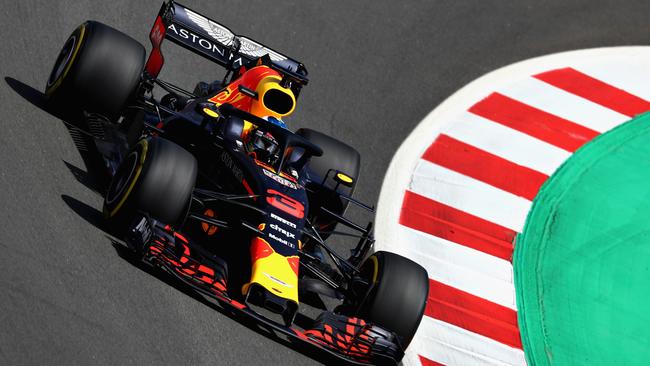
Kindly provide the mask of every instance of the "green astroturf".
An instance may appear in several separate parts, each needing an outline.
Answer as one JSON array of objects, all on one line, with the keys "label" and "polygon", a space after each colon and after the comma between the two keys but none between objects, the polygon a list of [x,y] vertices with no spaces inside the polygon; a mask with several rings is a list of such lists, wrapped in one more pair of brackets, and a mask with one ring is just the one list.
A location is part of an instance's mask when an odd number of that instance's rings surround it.
[{"label": "green astroturf", "polygon": [[650,365],[650,114],[644,114],[594,139],[572,155],[544,185],[535,199],[523,232],[517,238],[513,261],[517,296],[518,318],[526,357],[531,365]]}]

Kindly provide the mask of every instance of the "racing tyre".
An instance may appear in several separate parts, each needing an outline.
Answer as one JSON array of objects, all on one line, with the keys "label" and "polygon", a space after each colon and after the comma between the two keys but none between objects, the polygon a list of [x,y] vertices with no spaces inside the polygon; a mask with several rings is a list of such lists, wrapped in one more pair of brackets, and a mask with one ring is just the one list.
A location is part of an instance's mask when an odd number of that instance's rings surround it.
[{"label": "racing tyre", "polygon": [[379,251],[369,257],[361,268],[362,276],[370,280],[371,286],[369,291],[359,305],[357,315],[361,318],[386,328],[401,337],[401,344],[404,349],[409,345],[421,321],[425,308],[429,290],[429,284],[427,272],[422,266],[402,256],[388,252]]},{"label": "racing tyre", "polygon": [[178,229],[182,226],[187,215],[198,170],[197,161],[193,155],[175,143],[158,137],[140,140],[124,159],[119,167],[110,184],[104,199],[104,214],[116,230],[120,231],[132,221],[137,212],[147,213],[150,217]]},{"label": "racing tyre", "polygon": [[[319,183],[324,180],[324,189],[317,189],[310,197],[310,204],[314,207],[324,207],[333,212],[342,215],[350,202],[337,196],[336,192],[342,193],[348,196],[352,196],[360,172],[360,154],[352,147],[338,140],[317,131],[305,128],[301,128],[295,132],[323,149],[323,155],[319,157],[312,157],[308,163],[308,167],[312,175],[311,179]],[[317,222],[320,230],[326,232],[334,229],[337,222],[326,216],[319,217],[316,211],[316,216],[312,217],[312,221]],[[337,184],[333,177],[336,171],[342,172],[352,179],[352,184],[348,186]],[[325,238],[328,234],[320,234]]]},{"label": "racing tyre", "polygon": [[145,49],[140,43],[127,35],[104,24],[94,21],[87,21],[79,26],[68,38],[56,60],[47,82],[45,93],[52,107],[76,111],[84,110],[101,114],[113,120],[119,116],[127,102],[137,89],[145,62]]}]

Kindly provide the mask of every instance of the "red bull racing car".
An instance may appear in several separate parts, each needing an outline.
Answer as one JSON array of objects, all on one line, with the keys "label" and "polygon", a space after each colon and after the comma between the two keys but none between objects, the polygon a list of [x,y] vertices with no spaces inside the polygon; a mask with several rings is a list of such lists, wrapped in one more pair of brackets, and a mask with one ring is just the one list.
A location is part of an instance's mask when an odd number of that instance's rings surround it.
[{"label": "red bull racing car", "polygon": [[[389,252],[373,252],[372,222],[363,227],[343,216],[350,204],[372,211],[371,207],[351,198],[358,177],[360,160],[357,150],[331,137],[310,129],[289,130],[283,119],[293,113],[300,90],[308,83],[306,66],[251,39],[236,35],[224,26],[178,3],[164,2],[149,35],[153,48],[148,58],[143,46],[132,38],[95,20],[83,23],[69,36],[56,60],[45,89],[52,107],[75,111],[83,116],[84,127],[112,177],[104,198],[104,214],[111,225],[124,236],[126,243],[142,260],[174,275],[202,294],[244,314],[296,342],[305,342],[354,364],[394,364],[400,361],[422,318],[428,293],[428,281],[425,269],[410,260]],[[158,78],[165,59],[160,48],[165,38],[226,68],[224,79],[209,83],[200,81],[191,93]],[[328,238],[343,233],[358,240],[348,257],[339,255],[327,243]],[[317,309],[317,316],[296,316],[307,308]],[[154,98],[154,89],[165,91],[161,99]]]}]

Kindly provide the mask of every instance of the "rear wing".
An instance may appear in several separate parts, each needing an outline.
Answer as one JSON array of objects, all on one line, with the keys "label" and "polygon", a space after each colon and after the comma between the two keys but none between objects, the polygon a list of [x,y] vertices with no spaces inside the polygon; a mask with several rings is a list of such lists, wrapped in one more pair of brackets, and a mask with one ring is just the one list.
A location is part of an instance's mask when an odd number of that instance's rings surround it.
[{"label": "rear wing", "polygon": [[153,47],[145,68],[146,72],[155,79],[162,68],[164,61],[160,46],[163,40],[167,39],[224,67],[229,71],[234,71],[254,60],[266,55],[270,58],[273,68],[282,74],[287,82],[294,82],[304,86],[308,83],[307,70],[303,64],[246,37],[236,35],[228,28],[182,5],[170,0],[163,4],[150,33],[150,37]]}]

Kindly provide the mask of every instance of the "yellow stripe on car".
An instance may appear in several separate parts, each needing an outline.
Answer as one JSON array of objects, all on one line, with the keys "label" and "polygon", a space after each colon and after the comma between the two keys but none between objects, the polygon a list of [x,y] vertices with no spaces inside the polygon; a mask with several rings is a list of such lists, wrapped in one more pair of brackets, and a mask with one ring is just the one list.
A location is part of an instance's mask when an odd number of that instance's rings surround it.
[{"label": "yellow stripe on car", "polygon": [[133,189],[136,183],[137,182],[146,158],[148,147],[148,140],[144,139],[139,141],[137,145],[143,146],[142,147],[141,155],[131,182],[128,183],[129,185],[124,195],[120,199],[118,203],[109,213],[109,217],[113,217],[120,209],[123,205]]},{"label": "yellow stripe on car", "polygon": [[82,44],[84,39],[86,26],[87,23],[84,23],[79,26],[80,31],[79,40],[75,43],[75,48],[62,73],[57,79],[50,87],[46,89],[46,94],[48,97],[60,86],[62,82],[65,78],[71,67],[72,66]]},{"label": "yellow stripe on car", "polygon": [[373,271],[372,282],[373,284],[377,282],[377,279],[379,270],[379,266],[377,257],[373,255],[374,256],[369,257],[369,258],[373,263]]}]

